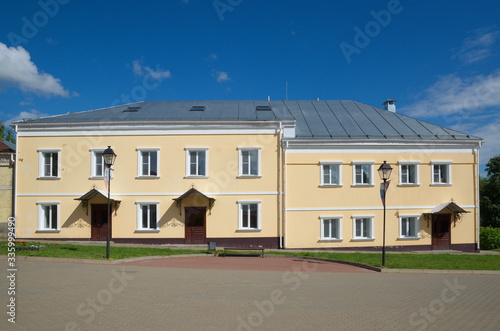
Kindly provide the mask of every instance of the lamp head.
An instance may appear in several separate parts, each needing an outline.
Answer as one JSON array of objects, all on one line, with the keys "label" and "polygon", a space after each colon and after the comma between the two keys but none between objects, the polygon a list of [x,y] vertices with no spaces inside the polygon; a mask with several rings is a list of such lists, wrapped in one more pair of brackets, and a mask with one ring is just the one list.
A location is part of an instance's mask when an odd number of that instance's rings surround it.
[{"label": "lamp head", "polygon": [[388,164],[387,164],[385,160],[382,165],[379,167],[378,171],[380,178],[384,181],[385,181],[389,179],[393,168]]},{"label": "lamp head", "polygon": [[115,160],[117,156],[111,148],[111,146],[107,146],[109,147],[105,150],[104,150],[102,154],[103,154],[104,162],[107,167],[111,167],[114,163]]}]

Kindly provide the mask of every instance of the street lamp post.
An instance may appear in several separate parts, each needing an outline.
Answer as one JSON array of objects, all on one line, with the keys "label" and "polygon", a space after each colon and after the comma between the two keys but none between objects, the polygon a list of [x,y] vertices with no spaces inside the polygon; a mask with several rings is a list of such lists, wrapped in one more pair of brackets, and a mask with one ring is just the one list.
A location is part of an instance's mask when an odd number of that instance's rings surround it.
[{"label": "street lamp post", "polygon": [[110,195],[111,173],[111,166],[113,165],[117,155],[114,152],[110,145],[108,148],[102,152],[105,166],[109,172],[107,172],[108,178],[108,201],[107,224],[107,230],[106,253],[106,259],[110,260],[110,240],[111,222],[110,218],[111,212]]},{"label": "street lamp post", "polygon": [[392,171],[392,167],[384,161],[382,165],[379,167],[378,172],[380,177],[383,181],[383,185],[380,189],[381,196],[383,205],[383,236],[382,257],[382,266],[385,267],[385,254],[386,232],[386,198],[387,186],[388,188],[387,182],[390,177]]}]

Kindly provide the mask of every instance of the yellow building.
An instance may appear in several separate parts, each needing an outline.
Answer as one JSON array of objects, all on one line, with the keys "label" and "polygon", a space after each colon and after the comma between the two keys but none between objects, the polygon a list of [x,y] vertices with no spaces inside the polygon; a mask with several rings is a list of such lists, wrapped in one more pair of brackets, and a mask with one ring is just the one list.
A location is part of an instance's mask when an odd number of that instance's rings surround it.
[{"label": "yellow building", "polygon": [[7,238],[8,230],[8,224],[9,218],[13,217],[14,213],[13,203],[14,181],[15,144],[7,141],[0,141],[0,238]]},{"label": "yellow building", "polygon": [[25,239],[45,239],[104,240],[108,231],[106,173],[102,154],[109,145],[118,156],[113,166],[111,182],[111,237],[114,242],[129,242],[191,244],[214,242],[219,246],[330,249],[379,249],[383,242],[384,209],[381,200],[377,170],[384,160],[393,168],[386,197],[386,247],[397,250],[455,249],[470,251],[478,250],[478,153],[482,139],[395,113],[394,100],[389,100],[383,109],[352,101],[173,101],[143,102],[95,110],[16,122],[17,142],[17,237]]}]

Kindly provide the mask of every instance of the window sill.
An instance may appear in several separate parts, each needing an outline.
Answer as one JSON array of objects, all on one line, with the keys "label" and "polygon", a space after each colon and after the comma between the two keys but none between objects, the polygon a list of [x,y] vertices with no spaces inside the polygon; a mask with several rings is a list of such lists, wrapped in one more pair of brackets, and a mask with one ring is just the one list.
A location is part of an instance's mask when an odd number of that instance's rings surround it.
[{"label": "window sill", "polygon": [[60,230],[44,229],[40,229],[36,230],[36,233],[60,233]]},{"label": "window sill", "polygon": [[206,176],[202,176],[188,175],[189,176],[185,176],[184,179],[207,179],[210,177]]},{"label": "window sill", "polygon": [[344,185],[340,184],[320,184],[319,187],[322,188],[340,188]]},{"label": "window sill", "polygon": [[140,175],[142,176],[136,176],[135,179],[160,179],[160,176],[146,176]]},{"label": "window sill", "polygon": [[59,180],[62,178],[60,177],[38,177],[37,180]]},{"label": "window sill", "polygon": [[397,240],[419,240],[422,238],[418,236],[419,237],[398,237]]},{"label": "window sill", "polygon": [[398,187],[418,187],[421,185],[419,184],[411,184],[407,183],[409,184],[398,184]]},{"label": "window sill", "polygon": [[158,229],[139,229],[135,230],[135,233],[158,233],[161,231]]},{"label": "window sill", "polygon": [[374,238],[352,238],[351,241],[373,241],[376,239]]},{"label": "window sill", "polygon": [[440,187],[452,186],[452,184],[450,183],[433,183],[429,186],[435,186],[437,187],[442,186]]},{"label": "window sill", "polygon": [[259,179],[263,177],[259,175],[258,175],[240,175],[236,178],[241,179]]},{"label": "window sill", "polygon": [[259,229],[239,229],[235,232],[260,232],[263,230]]},{"label": "window sill", "polygon": [[372,184],[354,184],[350,186],[354,188],[360,188],[373,187],[376,185]]},{"label": "window sill", "polygon": [[324,243],[337,242],[341,242],[344,240],[341,238],[339,239],[321,239],[317,242],[320,243]]}]

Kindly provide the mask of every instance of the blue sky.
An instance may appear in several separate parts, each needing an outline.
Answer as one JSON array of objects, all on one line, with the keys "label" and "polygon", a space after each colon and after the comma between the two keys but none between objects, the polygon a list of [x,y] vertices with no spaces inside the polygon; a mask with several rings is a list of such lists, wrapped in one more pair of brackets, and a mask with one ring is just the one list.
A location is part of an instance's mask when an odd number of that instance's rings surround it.
[{"label": "blue sky", "polygon": [[310,100],[314,99],[353,100],[377,106],[389,98],[398,99],[397,112],[482,137],[486,142],[481,150],[480,163],[484,164],[493,156],[500,154],[500,57],[500,2],[488,0],[460,1],[386,0],[382,1],[314,0],[166,0],[162,1],[26,0],[22,1],[4,1],[0,17],[0,117],[5,123],[18,119],[94,109],[143,100],[268,99]]}]

